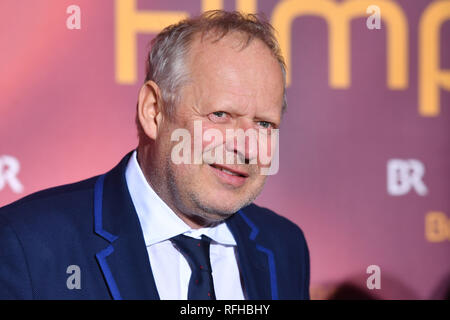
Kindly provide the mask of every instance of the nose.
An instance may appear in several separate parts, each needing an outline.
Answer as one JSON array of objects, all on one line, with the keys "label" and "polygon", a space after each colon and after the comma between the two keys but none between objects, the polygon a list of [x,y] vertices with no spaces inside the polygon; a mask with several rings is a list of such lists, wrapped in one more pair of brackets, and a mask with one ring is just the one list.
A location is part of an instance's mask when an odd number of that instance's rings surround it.
[{"label": "nose", "polygon": [[258,133],[253,125],[253,121],[243,119],[245,120],[239,121],[239,125],[233,128],[227,129],[225,134],[226,138],[226,158],[227,164],[257,164],[258,144]]}]

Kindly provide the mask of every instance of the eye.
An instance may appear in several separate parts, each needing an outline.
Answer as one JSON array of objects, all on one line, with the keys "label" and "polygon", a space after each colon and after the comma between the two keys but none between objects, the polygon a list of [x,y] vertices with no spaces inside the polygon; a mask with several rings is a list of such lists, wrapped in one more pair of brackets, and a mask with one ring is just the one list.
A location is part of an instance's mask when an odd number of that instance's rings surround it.
[{"label": "eye", "polygon": [[228,118],[228,113],[223,111],[215,111],[217,112],[213,112],[208,116],[211,121],[220,122],[226,121]]},{"label": "eye", "polygon": [[221,118],[225,117],[226,113],[222,111],[215,111],[217,112],[213,112],[213,115],[219,118]]},{"label": "eye", "polygon": [[270,129],[274,128],[274,126],[271,122],[265,121],[257,121],[258,125],[265,129]]}]

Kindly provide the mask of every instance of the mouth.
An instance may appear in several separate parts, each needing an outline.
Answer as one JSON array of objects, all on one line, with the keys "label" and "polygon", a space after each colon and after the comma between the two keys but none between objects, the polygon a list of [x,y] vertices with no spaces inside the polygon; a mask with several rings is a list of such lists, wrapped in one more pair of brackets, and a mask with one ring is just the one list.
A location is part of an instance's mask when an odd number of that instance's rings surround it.
[{"label": "mouth", "polygon": [[249,175],[246,173],[229,167],[218,164],[210,164],[210,166],[218,170],[220,170],[230,175],[244,177],[242,178],[247,178]]},{"label": "mouth", "polygon": [[237,187],[242,186],[246,181],[249,176],[249,174],[245,172],[231,168],[230,167],[218,164],[209,164],[213,171],[219,179],[221,182]]}]

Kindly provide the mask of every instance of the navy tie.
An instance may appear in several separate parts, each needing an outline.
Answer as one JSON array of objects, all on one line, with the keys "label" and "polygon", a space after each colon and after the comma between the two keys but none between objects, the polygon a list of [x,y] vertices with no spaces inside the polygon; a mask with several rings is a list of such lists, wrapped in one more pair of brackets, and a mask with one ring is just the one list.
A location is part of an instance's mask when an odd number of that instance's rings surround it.
[{"label": "navy tie", "polygon": [[187,260],[192,272],[188,289],[188,300],[214,300],[216,299],[213,285],[212,272],[209,254],[210,243],[211,239],[203,235],[201,240],[181,235],[179,235],[171,239],[171,240]]}]

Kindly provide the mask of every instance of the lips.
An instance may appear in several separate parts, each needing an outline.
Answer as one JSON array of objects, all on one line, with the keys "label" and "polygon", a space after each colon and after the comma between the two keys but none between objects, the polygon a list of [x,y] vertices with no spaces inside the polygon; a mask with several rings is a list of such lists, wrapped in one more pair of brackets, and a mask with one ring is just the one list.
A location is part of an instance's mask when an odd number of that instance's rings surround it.
[{"label": "lips", "polygon": [[246,173],[242,171],[240,171],[230,167],[218,164],[209,164],[214,168],[220,170],[225,173],[234,176],[239,176],[245,178],[247,178],[249,175]]},{"label": "lips", "polygon": [[229,186],[238,187],[243,186],[249,176],[250,175],[245,172],[226,166],[217,164],[211,164],[209,165],[213,172],[222,184],[229,185]]}]

